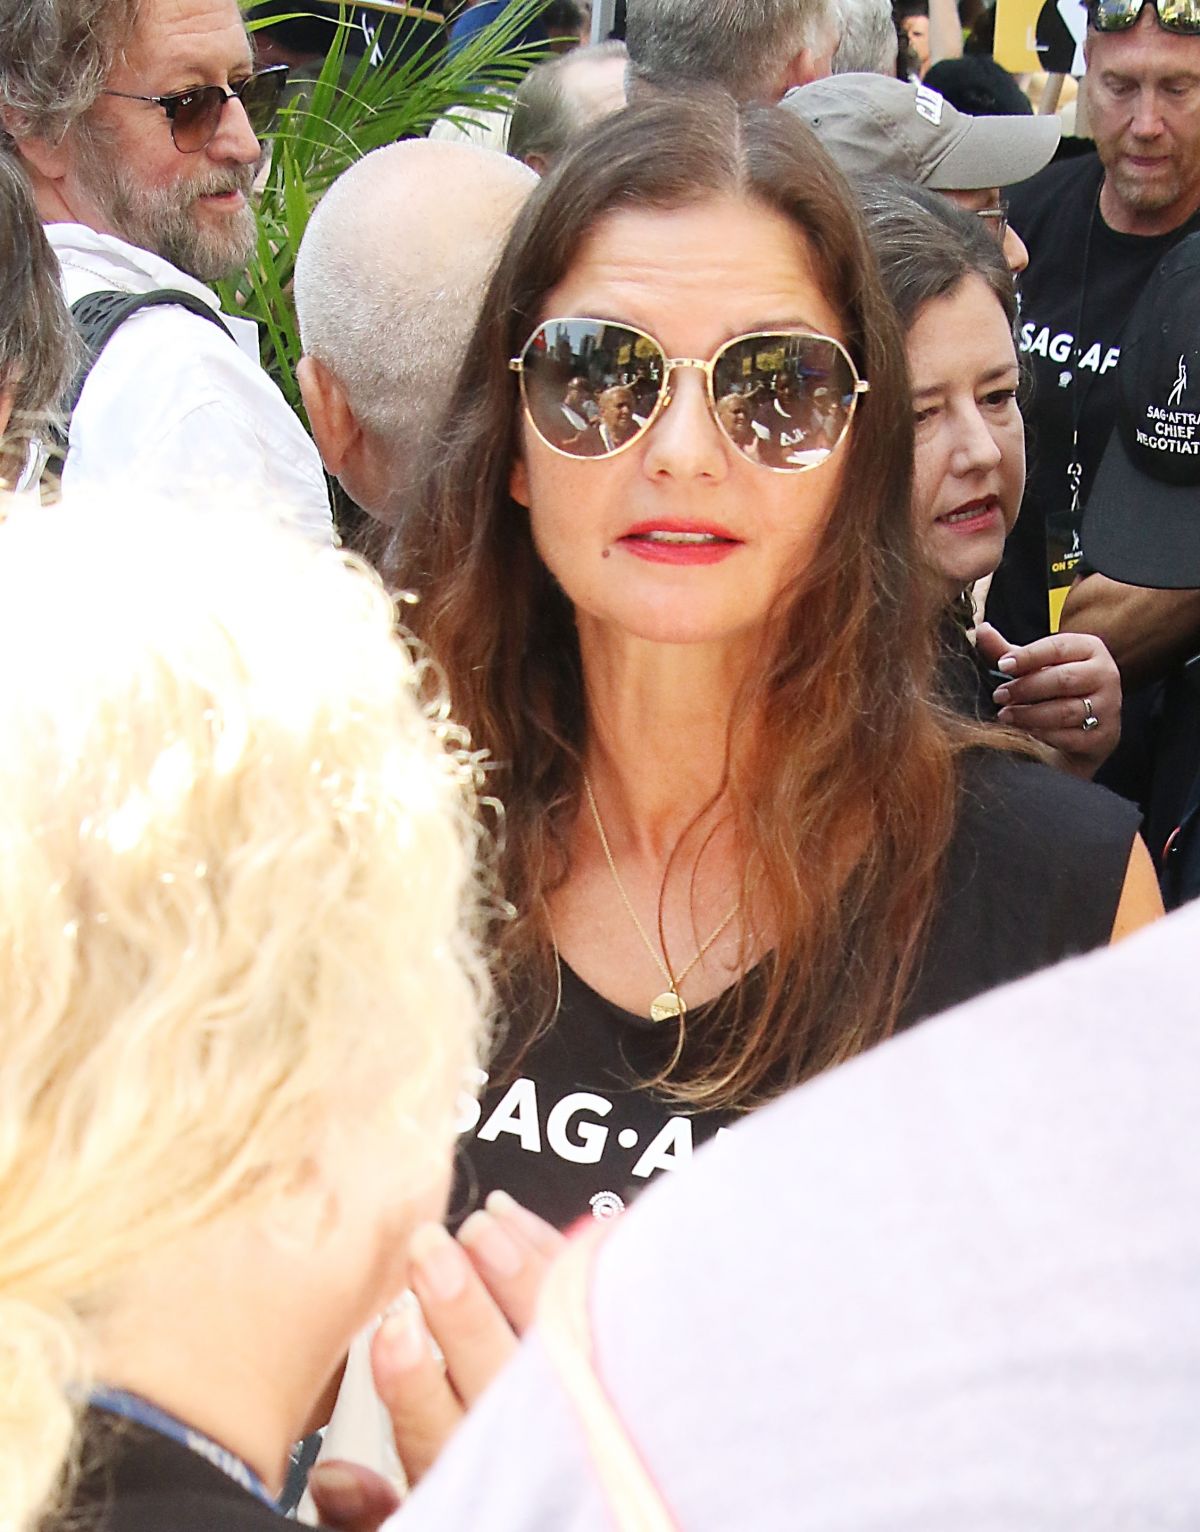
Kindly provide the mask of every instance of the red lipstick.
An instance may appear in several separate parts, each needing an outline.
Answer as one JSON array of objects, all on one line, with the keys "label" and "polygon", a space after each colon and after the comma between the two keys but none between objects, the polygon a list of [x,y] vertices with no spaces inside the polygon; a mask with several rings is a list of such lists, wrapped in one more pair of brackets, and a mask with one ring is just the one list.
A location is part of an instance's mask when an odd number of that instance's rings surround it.
[{"label": "red lipstick", "polygon": [[680,565],[705,565],[720,562],[741,546],[741,541],[720,525],[706,522],[673,518],[660,518],[641,522],[630,528],[619,540],[620,545],[639,558],[652,562]]}]

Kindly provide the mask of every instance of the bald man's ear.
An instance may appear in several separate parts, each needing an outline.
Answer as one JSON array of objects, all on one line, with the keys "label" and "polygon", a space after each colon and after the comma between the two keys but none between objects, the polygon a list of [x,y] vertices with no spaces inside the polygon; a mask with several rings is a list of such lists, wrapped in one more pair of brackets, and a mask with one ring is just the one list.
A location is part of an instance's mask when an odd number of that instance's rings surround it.
[{"label": "bald man's ear", "polygon": [[819,52],[806,48],[799,50],[786,65],[779,99],[791,89],[828,77],[831,73],[833,46],[832,42],[827,51]]},{"label": "bald man's ear", "polygon": [[524,157],[523,163],[540,177],[544,177],[550,167],[548,159],[543,154],[532,152]]},{"label": "bald man's ear", "polygon": [[352,410],[342,385],[328,368],[316,358],[306,354],[300,360],[297,370],[297,379],[315,442],[326,469],[335,477],[339,477],[362,437],[362,429]]}]

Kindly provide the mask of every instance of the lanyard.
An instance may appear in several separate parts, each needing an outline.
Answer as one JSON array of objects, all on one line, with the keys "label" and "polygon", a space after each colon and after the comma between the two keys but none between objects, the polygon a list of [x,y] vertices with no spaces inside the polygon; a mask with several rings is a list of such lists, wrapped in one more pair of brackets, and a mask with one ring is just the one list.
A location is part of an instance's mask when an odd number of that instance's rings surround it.
[{"label": "lanyard", "polygon": [[1083,508],[1081,500],[1083,469],[1079,446],[1079,433],[1086,401],[1094,378],[1085,382],[1080,376],[1079,363],[1085,353],[1082,338],[1094,231],[1102,216],[1100,209],[1101,178],[1084,239],[1078,302],[1069,365],[1071,416],[1070,459],[1066,466],[1066,480],[1070,498],[1066,506],[1050,506],[1047,511],[1045,532],[1046,544],[1046,579],[1049,633],[1058,632],[1063,608],[1082,559],[1081,532]]},{"label": "lanyard", "polygon": [[276,1500],[259,1476],[239,1457],[194,1428],[187,1425],[141,1396],[125,1390],[99,1385],[90,1391],[87,1403],[92,1407],[129,1420],[183,1445],[210,1463],[234,1482],[272,1508],[276,1508]]}]

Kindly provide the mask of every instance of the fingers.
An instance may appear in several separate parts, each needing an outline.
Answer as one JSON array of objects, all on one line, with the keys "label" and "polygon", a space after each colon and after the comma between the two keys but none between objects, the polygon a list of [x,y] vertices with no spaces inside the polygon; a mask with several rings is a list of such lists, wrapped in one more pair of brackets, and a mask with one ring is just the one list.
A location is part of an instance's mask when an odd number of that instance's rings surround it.
[{"label": "fingers", "polygon": [[[1013,727],[1021,729],[1060,752],[1068,769],[1081,777],[1090,778],[1112,753],[1120,739],[1120,708],[1117,702],[1103,708],[1095,699],[1068,698],[1025,707],[1006,707],[999,715],[1000,720]],[[1094,716],[1100,721],[1093,729],[1085,730],[1082,725],[1086,716]],[[1090,715],[1086,711],[1090,702],[1095,711]]]},{"label": "fingers", "polygon": [[411,1285],[419,1300],[427,1327],[444,1356],[448,1377],[458,1398],[467,1404],[474,1401],[516,1349],[517,1340],[510,1323],[458,1243],[440,1225],[430,1224],[418,1228],[410,1243]]},{"label": "fingers", "polygon": [[1052,734],[1061,734],[1072,741],[1075,746],[1081,747],[1096,737],[1119,728],[1119,712],[1115,714],[1110,711],[1107,716],[1093,700],[1093,715],[1099,719],[1099,725],[1090,731],[1083,728],[1087,702],[1093,699],[1066,697],[1026,706],[1011,706],[1003,708],[998,716],[1001,722],[1033,734],[1047,742],[1060,747],[1057,739],[1051,741],[1048,736]]},{"label": "fingers", "polygon": [[975,641],[977,650],[987,664],[995,666],[1001,658],[1014,649],[998,630],[991,623],[981,622],[975,626]]},{"label": "fingers", "polygon": [[1108,653],[1101,641],[1092,635],[1065,631],[1045,637],[1027,645],[1017,647],[1006,645],[996,660],[996,667],[1015,678],[1052,666],[1084,662],[1097,657],[1100,651]]},{"label": "fingers", "polygon": [[[1115,674],[1115,666],[1110,659],[1107,666],[1097,655],[1082,655],[1071,652],[1074,646],[1062,646],[1067,652],[1052,657],[1050,646],[1058,647],[1056,638],[1049,638],[1010,654],[1022,667],[1020,672],[1007,670],[1003,659],[998,664],[1010,677],[996,691],[1006,694],[999,700],[1023,702],[1042,700],[1049,696],[1084,695],[1088,687],[1098,690]],[[1032,663],[1029,655],[1036,650],[1041,650],[1040,663]]]},{"label": "fingers", "polygon": [[[1080,776],[1091,776],[1113,751],[1120,738],[1122,692],[1118,668],[1101,640],[1089,634],[1060,633],[1012,651],[996,663],[1013,677],[993,691],[1000,722],[1025,731],[1063,753],[1067,765]],[[1089,717],[1098,720],[1094,727],[1083,727]]]},{"label": "fingers", "polygon": [[[995,689],[992,699],[1003,709],[1059,700],[1077,701],[1081,710],[1085,699],[1091,699],[1099,717],[1119,718],[1122,697],[1119,672],[1110,654],[1099,639],[1083,634],[1057,634],[1015,651],[998,663],[1004,669],[1011,658],[1021,669],[1011,671],[1012,678]],[[1067,727],[1082,721],[1083,710],[1073,717],[1069,710],[1058,721],[1056,726]],[[1004,717],[1004,721],[1023,726],[1018,720]]]},{"label": "fingers", "polygon": [[1120,708],[1105,708],[1098,697],[1061,697],[1050,694],[1044,702],[1025,703],[1019,706],[1012,703],[999,711],[999,722],[1007,724],[1010,729],[1025,729],[1032,734],[1042,735],[1049,729],[1073,729],[1079,734],[1090,734],[1100,729],[1084,729],[1084,721],[1088,716],[1088,703],[1091,703],[1091,715],[1100,721],[1100,726],[1114,725],[1120,721]]},{"label": "fingers", "polygon": [[375,1532],[399,1506],[399,1497],[393,1488],[382,1476],[360,1465],[337,1460],[315,1464],[309,1475],[308,1486],[318,1513],[320,1524],[334,1532]]},{"label": "fingers", "polygon": [[371,1357],[374,1386],[390,1417],[397,1452],[410,1483],[415,1483],[428,1470],[466,1411],[435,1351],[415,1303],[402,1303],[381,1324],[372,1342]]},{"label": "fingers", "polygon": [[456,1242],[441,1225],[427,1224],[415,1231],[409,1245],[411,1290],[420,1304],[401,1302],[379,1328],[372,1344],[372,1366],[376,1389],[390,1415],[399,1456],[412,1483],[424,1474],[471,1405],[517,1348],[517,1333],[531,1321],[543,1275],[564,1241],[562,1235],[503,1193],[493,1193],[485,1207],[466,1220]]},{"label": "fingers", "polygon": [[501,1191],[491,1194],[484,1209],[471,1215],[461,1227],[458,1238],[499,1308],[520,1334],[533,1320],[538,1293],[548,1266],[565,1242],[561,1234]]},{"label": "fingers", "polygon": [[554,1257],[567,1245],[566,1237],[550,1224],[526,1208],[503,1190],[495,1190],[486,1199],[486,1209],[515,1232],[519,1232],[531,1246],[550,1258]]}]

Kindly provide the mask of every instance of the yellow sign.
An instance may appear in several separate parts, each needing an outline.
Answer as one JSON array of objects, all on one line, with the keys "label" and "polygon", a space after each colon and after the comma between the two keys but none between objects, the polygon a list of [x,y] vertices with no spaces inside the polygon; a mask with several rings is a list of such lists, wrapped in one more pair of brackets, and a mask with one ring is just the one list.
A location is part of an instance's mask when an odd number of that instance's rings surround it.
[{"label": "yellow sign", "polygon": [[1086,9],[1080,0],[997,0],[994,54],[997,62],[1013,73],[1044,72],[1081,75],[1083,71],[1082,46],[1086,30]]},{"label": "yellow sign", "polygon": [[1071,585],[1067,585],[1050,589],[1048,593],[1049,605],[1049,633],[1056,634],[1060,630],[1062,614],[1066,599],[1071,589]]}]

